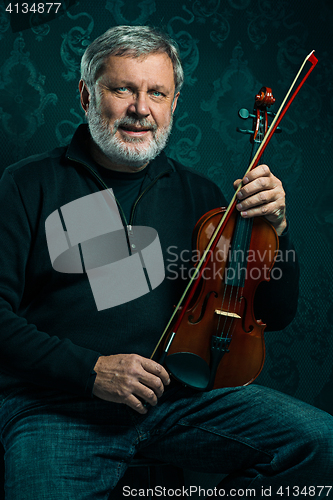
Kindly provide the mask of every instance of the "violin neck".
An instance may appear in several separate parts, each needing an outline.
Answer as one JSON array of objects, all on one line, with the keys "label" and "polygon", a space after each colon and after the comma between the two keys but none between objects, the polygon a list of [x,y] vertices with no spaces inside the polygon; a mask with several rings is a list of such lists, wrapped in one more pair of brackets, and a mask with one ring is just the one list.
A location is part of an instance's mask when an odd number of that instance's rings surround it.
[{"label": "violin neck", "polygon": [[228,265],[228,269],[226,269],[225,284],[228,285],[243,288],[245,283],[247,264],[247,260],[249,253],[253,224],[253,219],[244,219],[239,215],[237,218],[233,237],[229,251]]}]

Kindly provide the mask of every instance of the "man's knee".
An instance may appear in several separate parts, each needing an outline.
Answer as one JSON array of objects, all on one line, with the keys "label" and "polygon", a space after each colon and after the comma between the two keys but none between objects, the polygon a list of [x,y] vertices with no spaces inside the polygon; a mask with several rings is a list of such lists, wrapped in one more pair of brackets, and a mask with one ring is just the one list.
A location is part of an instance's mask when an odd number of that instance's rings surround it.
[{"label": "man's knee", "polygon": [[333,476],[333,416],[319,410],[316,414],[316,418],[305,418],[300,425],[297,443],[298,443],[298,449],[296,454],[299,460],[307,463],[309,468],[309,473],[318,473],[318,477],[325,477],[329,478]]}]

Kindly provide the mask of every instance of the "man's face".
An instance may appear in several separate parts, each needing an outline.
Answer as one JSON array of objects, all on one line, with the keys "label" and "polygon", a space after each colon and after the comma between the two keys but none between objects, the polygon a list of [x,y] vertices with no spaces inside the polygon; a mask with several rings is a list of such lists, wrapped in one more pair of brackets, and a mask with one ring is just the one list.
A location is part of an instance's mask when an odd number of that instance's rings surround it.
[{"label": "man's face", "polygon": [[[133,171],[142,168],[164,148],[171,130],[172,120],[172,115],[176,107],[178,97],[175,93],[173,66],[169,57],[164,53],[157,53],[138,58],[118,56],[110,56],[107,60],[103,74],[97,79],[94,92],[85,104],[90,131],[94,141],[110,162],[110,169]],[[81,100],[85,100],[84,87],[81,87]]]}]

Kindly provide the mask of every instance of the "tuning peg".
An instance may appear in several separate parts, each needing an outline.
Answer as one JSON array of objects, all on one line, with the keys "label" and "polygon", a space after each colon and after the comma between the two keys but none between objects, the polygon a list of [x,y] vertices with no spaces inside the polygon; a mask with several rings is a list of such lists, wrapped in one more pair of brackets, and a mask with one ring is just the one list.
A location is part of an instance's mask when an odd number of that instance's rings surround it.
[{"label": "tuning peg", "polygon": [[248,119],[249,117],[254,118],[256,118],[256,116],[252,114],[245,108],[241,108],[238,112],[239,117],[243,119]]},{"label": "tuning peg", "polygon": [[[252,130],[241,129],[238,127],[236,127],[236,131],[244,134],[248,134],[253,135],[254,133],[254,131]],[[279,127],[277,127],[275,131],[275,133],[281,133],[282,131],[283,130]]]},{"label": "tuning peg", "polygon": [[244,134],[252,134],[253,136],[254,132],[255,131],[249,130],[241,129],[238,127],[237,126],[236,131]]}]

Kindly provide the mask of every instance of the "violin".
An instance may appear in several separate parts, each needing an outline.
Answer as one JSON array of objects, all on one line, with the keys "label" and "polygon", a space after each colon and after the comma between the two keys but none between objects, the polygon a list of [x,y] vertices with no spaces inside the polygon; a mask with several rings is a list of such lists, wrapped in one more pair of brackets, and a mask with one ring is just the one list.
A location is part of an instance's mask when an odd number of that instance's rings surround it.
[{"label": "violin", "polygon": [[[266,326],[260,319],[255,318],[253,306],[256,291],[261,281],[269,281],[279,244],[279,238],[273,226],[263,217],[244,219],[236,209],[237,200],[236,196],[242,185],[240,183],[228,207],[211,210],[200,218],[193,231],[193,244],[201,257],[195,267],[195,271],[171,317],[151,357],[154,357],[158,349],[162,352],[159,362],[164,365],[173,377],[185,385],[201,391],[207,391],[217,388],[247,385],[255,380],[263,368],[265,355],[264,331]],[[270,88],[262,87],[255,98],[254,110],[252,116],[245,110],[240,110],[240,116],[244,118],[251,116],[253,120],[251,140],[253,146],[252,159],[245,174],[257,166],[263,152],[285,113],[318,61],[312,51],[305,59],[272,123],[268,129],[268,109],[275,101]],[[285,104],[307,61],[312,65],[285,106]]]}]

